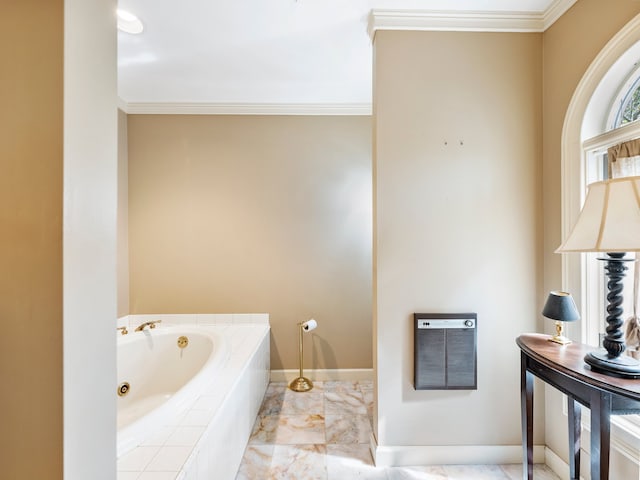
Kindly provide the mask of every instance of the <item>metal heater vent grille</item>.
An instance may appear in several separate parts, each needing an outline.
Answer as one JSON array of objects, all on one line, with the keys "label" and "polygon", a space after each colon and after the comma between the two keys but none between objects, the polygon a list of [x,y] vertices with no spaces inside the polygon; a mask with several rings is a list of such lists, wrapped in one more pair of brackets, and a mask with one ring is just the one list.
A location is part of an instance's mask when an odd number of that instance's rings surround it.
[{"label": "metal heater vent grille", "polygon": [[477,313],[445,314],[415,313],[414,318],[414,385],[417,390],[426,389],[440,390],[455,389],[477,389]]}]

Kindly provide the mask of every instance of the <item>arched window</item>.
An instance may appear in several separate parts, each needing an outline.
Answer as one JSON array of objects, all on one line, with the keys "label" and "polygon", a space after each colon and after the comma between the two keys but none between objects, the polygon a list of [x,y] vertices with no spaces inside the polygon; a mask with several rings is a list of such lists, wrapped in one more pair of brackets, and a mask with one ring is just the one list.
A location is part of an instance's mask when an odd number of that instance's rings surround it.
[{"label": "arched window", "polygon": [[[630,22],[609,42],[592,63],[579,84],[568,108],[562,134],[562,239],[566,238],[576,221],[590,183],[608,178],[608,167],[607,148],[640,137],[640,91],[640,14]],[[582,321],[569,323],[568,334],[584,343],[598,346],[605,327],[606,288],[602,264],[596,260],[599,254],[588,253],[579,255],[562,255],[563,288],[573,293],[581,311]],[[640,416],[617,416],[612,419],[613,434],[635,450],[640,449]],[[625,319],[632,311],[633,274],[630,270],[626,279],[624,313]]]},{"label": "arched window", "polygon": [[[591,183],[609,178],[611,172],[607,150],[621,143],[640,137],[640,122],[635,123],[640,117],[640,69],[637,62],[629,62],[629,58],[640,58],[640,43],[635,45],[617,60],[607,72],[589,100],[582,127],[582,169],[584,181],[581,194],[583,199],[586,192],[586,187]],[[605,332],[606,280],[601,262],[597,261],[599,254],[586,254],[586,260],[582,266],[583,316],[585,320],[583,335],[583,341],[593,345],[599,345]],[[629,316],[633,310],[633,267],[630,267],[624,282],[624,300],[623,307],[625,317]],[[596,134],[587,137],[590,126]],[[634,254],[627,254],[628,258]],[[601,126],[598,132],[597,125]]]},{"label": "arched window", "polygon": [[623,84],[619,86],[617,94],[612,105],[607,123],[610,129],[614,129],[636,121],[640,118],[640,65],[636,62],[629,77]]}]

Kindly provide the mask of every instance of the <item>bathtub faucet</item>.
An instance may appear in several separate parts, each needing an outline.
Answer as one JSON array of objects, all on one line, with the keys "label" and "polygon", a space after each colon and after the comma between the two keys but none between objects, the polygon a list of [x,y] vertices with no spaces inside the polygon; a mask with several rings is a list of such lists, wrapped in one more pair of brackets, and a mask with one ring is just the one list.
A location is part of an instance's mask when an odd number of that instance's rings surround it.
[{"label": "bathtub faucet", "polygon": [[141,324],[135,329],[136,332],[141,331],[143,331],[145,327],[149,327],[151,329],[156,328],[156,324],[161,322],[161,320],[157,320],[153,321],[149,321]]}]

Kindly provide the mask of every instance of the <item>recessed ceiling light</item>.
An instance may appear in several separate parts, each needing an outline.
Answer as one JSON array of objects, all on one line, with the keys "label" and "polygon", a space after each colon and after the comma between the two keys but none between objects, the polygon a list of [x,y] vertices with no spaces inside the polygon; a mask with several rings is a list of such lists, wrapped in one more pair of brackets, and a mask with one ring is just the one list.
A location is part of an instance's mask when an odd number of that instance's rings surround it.
[{"label": "recessed ceiling light", "polygon": [[125,10],[117,9],[117,28],[121,31],[132,34],[138,34],[142,32],[144,28],[142,23],[138,17],[133,14]]}]

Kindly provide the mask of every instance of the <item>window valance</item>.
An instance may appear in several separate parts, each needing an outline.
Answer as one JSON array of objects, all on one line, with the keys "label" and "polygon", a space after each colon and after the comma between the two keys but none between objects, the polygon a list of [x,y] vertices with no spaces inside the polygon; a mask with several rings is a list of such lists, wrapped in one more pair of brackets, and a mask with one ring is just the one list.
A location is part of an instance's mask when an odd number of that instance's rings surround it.
[{"label": "window valance", "polygon": [[607,150],[608,155],[609,173],[610,178],[617,178],[631,176],[636,176],[640,175],[640,139],[634,139],[616,145],[611,147]]}]

